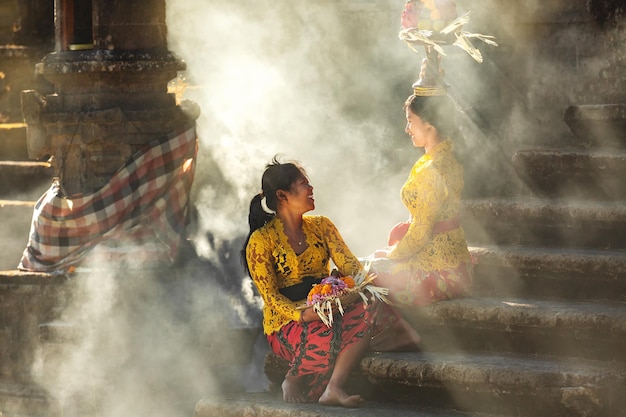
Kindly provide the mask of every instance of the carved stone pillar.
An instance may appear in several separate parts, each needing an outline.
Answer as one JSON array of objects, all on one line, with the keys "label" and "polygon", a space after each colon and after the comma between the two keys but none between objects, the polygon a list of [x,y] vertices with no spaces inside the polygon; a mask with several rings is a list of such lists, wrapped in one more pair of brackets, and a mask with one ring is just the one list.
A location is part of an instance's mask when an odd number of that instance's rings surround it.
[{"label": "carved stone pillar", "polygon": [[38,159],[49,156],[65,196],[91,193],[102,187],[133,153],[149,142],[172,131],[194,119],[176,103],[175,95],[168,92],[168,82],[185,68],[185,64],[167,49],[165,13],[165,0],[148,0],[140,2],[131,2],[124,0],[93,0],[89,2],[74,0],[55,0],[55,50],[36,65],[36,72],[54,84],[54,94],[42,95],[35,91],[24,91],[22,95],[22,109],[27,126],[28,153],[31,158]]}]

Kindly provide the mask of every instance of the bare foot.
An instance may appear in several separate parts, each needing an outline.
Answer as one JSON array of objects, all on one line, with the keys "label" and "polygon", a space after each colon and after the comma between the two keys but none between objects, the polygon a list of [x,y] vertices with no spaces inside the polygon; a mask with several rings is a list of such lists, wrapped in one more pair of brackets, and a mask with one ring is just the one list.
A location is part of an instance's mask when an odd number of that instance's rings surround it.
[{"label": "bare foot", "polygon": [[341,389],[335,389],[328,386],[320,398],[319,403],[323,405],[342,406],[348,408],[354,408],[358,407],[363,402],[363,398],[359,395],[349,395]]},{"label": "bare foot", "polygon": [[291,376],[286,376],[282,384],[283,400],[289,403],[300,403],[307,402],[306,397],[304,396],[301,384],[299,378]]}]

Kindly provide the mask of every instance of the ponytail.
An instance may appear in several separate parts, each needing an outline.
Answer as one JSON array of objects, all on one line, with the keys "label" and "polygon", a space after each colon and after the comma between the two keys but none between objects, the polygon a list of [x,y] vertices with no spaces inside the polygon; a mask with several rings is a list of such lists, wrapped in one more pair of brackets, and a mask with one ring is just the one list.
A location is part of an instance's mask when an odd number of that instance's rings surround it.
[{"label": "ponytail", "polygon": [[243,246],[241,253],[242,263],[247,274],[249,275],[249,268],[246,255],[246,249],[250,238],[253,232],[265,225],[270,220],[276,215],[265,211],[262,205],[263,196],[261,192],[253,197],[250,204],[248,219],[250,230]]},{"label": "ponytail", "polygon": [[270,220],[274,217],[275,213],[269,213],[265,211],[262,205],[262,193],[255,195],[251,201],[250,206],[248,220],[249,225],[250,229],[250,234],[259,228],[263,226]]}]

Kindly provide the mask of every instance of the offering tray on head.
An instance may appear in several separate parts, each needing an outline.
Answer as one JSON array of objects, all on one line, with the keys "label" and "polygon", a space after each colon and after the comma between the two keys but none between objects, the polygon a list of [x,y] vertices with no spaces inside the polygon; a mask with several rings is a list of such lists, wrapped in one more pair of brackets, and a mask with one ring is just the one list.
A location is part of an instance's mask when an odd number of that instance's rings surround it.
[{"label": "offering tray on head", "polygon": [[323,279],[319,284],[314,285],[308,294],[306,304],[296,307],[302,310],[311,307],[318,315],[324,324],[331,328],[333,324],[333,315],[337,312],[343,315],[345,308],[360,302],[366,305],[371,301],[378,300],[389,304],[389,300],[386,297],[388,293],[388,289],[373,285],[373,281],[376,277],[375,274],[368,272],[369,266],[367,264],[363,271],[353,277],[349,276],[336,276],[332,275]]},{"label": "offering tray on head", "polygon": [[424,46],[428,51],[432,49],[444,57],[446,54],[442,46],[449,45],[455,45],[466,51],[472,58],[479,62],[483,60],[481,52],[471,44],[470,39],[478,39],[490,45],[497,46],[493,36],[466,32],[461,29],[469,22],[470,11],[458,17],[454,0],[407,0],[401,16],[401,29],[399,36],[414,52],[419,53],[415,46]]}]

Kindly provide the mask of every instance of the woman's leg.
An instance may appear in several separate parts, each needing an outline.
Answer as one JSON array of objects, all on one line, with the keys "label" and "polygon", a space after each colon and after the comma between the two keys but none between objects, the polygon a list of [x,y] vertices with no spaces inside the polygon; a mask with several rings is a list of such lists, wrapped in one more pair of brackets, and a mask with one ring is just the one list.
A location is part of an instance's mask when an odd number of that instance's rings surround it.
[{"label": "woman's leg", "polygon": [[[282,384],[283,398],[286,402],[301,402],[318,401],[322,404],[355,407],[359,405],[362,400],[360,396],[350,396],[344,390],[344,386],[352,370],[363,356],[369,344],[370,336],[370,325],[368,321],[368,313],[360,303],[346,310],[343,316],[337,314],[333,327],[338,333],[331,331],[320,320],[301,324],[294,322],[287,324],[278,332],[267,337],[272,351],[277,355],[290,361],[290,369]],[[341,340],[336,336],[341,335]]]},{"label": "woman's leg", "polygon": [[369,345],[369,338],[365,337],[353,343],[345,349],[338,355],[334,368],[327,386],[318,403],[325,405],[340,405],[346,407],[357,407],[364,401],[360,395],[348,395],[343,388],[351,372],[361,359],[367,350]]},{"label": "woman's leg", "polygon": [[371,351],[387,352],[392,351],[418,351],[420,348],[421,338],[418,333],[404,317],[400,312],[390,305],[379,302],[375,302],[375,306],[372,310],[374,324],[369,349]]},{"label": "woman's leg", "polygon": [[[296,322],[291,322],[278,332],[267,336],[268,342],[273,353],[291,363],[294,359],[294,354],[298,349],[302,337],[301,335],[303,328]],[[284,402],[298,403],[309,402],[305,394],[304,375],[295,373],[290,368],[281,385]]]}]

